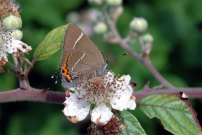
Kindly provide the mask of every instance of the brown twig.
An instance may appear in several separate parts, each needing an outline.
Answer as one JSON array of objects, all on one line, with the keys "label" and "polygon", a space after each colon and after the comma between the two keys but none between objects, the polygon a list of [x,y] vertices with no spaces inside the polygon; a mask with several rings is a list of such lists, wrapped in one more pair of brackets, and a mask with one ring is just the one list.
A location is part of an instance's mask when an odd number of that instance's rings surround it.
[{"label": "brown twig", "polygon": [[21,89],[19,88],[17,89],[9,91],[1,92],[0,93],[0,103],[14,102],[19,101],[33,101],[38,102],[53,103],[62,104],[65,99],[65,94],[61,92],[50,91],[48,90],[42,90],[33,88],[29,88],[28,90]]},{"label": "brown twig", "polygon": [[164,87],[169,88],[174,88],[162,75],[158,72],[151,62],[151,61],[148,55],[147,54],[144,58],[143,56],[143,60],[144,64],[147,68],[152,74]]},{"label": "brown twig", "polygon": [[[65,98],[65,93],[63,92],[57,92],[49,90],[44,90],[32,88],[29,88],[29,89],[25,91],[25,90],[19,88],[19,89],[12,90],[3,92],[0,92],[0,103],[14,102],[19,101],[32,101],[36,102],[53,103],[61,104],[64,102]],[[146,87],[141,90],[133,93],[136,97],[138,103],[142,98],[152,95],[157,94],[171,94],[180,95],[180,92],[184,92],[189,98],[194,98],[194,99],[198,98],[202,98],[202,88],[188,88],[166,89],[154,90],[147,87]]]},{"label": "brown twig", "polygon": [[107,15],[106,19],[109,26],[113,35],[117,42],[120,46],[121,47],[130,55],[135,59],[142,63],[161,84],[166,88],[175,88],[160,74],[152,64],[150,60],[148,55],[144,56],[139,54],[132,49],[129,45],[127,41],[122,38],[118,32],[115,25],[116,25],[114,21],[108,16]]}]

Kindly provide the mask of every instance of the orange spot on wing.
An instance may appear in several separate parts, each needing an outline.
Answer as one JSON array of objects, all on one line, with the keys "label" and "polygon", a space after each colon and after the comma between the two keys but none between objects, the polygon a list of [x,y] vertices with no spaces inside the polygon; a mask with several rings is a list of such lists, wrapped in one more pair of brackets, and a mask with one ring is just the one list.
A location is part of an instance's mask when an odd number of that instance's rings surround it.
[{"label": "orange spot on wing", "polygon": [[72,78],[70,74],[68,69],[68,65],[66,63],[68,62],[66,61],[62,66],[61,70],[62,74],[68,82],[71,82],[72,80]]}]

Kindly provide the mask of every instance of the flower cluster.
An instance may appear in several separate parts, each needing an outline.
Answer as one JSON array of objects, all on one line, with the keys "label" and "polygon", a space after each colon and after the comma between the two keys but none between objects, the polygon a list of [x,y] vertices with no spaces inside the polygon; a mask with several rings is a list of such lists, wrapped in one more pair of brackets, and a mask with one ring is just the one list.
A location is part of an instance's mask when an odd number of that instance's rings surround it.
[{"label": "flower cluster", "polygon": [[15,3],[15,0],[0,0],[0,5],[1,3],[0,8],[0,18],[1,20],[10,14],[17,16],[19,16],[19,14],[18,10],[19,6]]},{"label": "flower cluster", "polygon": [[[98,76],[90,78],[91,79],[84,80],[76,85],[73,92],[71,92],[69,97],[66,97],[66,99],[64,103],[65,107],[63,111],[69,120],[75,123],[82,120],[86,118],[89,113],[90,112],[91,116],[91,121],[95,123],[95,124],[104,125],[108,123],[114,115],[111,110],[113,109],[122,111],[126,109],[133,109],[133,111],[136,107],[135,97],[132,95],[133,91],[133,90],[129,83],[130,83],[130,79],[131,79],[129,75],[124,75],[118,78],[115,77],[113,72],[108,71]],[[91,106],[94,109],[90,110]]]},{"label": "flower cluster", "polygon": [[22,21],[20,17],[17,15],[19,15],[17,12],[17,6],[15,5],[13,0],[4,0],[6,1],[1,1],[2,3],[2,5],[0,9],[1,12],[0,17],[1,18],[0,25],[0,67],[4,65],[8,60],[7,56],[8,54],[12,54],[14,56],[19,56],[18,52],[26,53],[32,49],[31,47],[21,41],[23,33],[19,30],[22,26]]}]

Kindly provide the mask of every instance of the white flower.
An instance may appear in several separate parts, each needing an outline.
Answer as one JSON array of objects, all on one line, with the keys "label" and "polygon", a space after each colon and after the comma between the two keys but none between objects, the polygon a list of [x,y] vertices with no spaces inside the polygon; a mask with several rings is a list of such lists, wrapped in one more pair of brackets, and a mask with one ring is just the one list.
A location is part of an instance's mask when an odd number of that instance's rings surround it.
[{"label": "white flower", "polygon": [[107,124],[110,120],[112,118],[113,114],[111,111],[109,107],[108,107],[104,104],[99,104],[101,105],[97,105],[97,107],[92,110],[91,117],[92,122],[96,123],[94,124],[99,124],[103,125]]},{"label": "white flower", "polygon": [[32,49],[31,47],[19,40],[17,40],[13,38],[12,39],[10,44],[7,44],[7,52],[11,54],[18,52],[18,50],[24,53],[26,53]]},{"label": "white flower", "polygon": [[83,81],[77,84],[76,84],[74,92],[70,94],[70,97],[67,97],[65,102],[65,107],[63,111],[64,113],[67,117],[71,116],[75,116],[75,119],[78,121],[82,120],[86,117],[89,112],[90,108],[90,105],[93,104],[94,106],[93,110],[91,112],[91,121],[97,124],[104,125],[108,123],[113,116],[113,114],[111,111],[112,108],[118,110],[122,111],[128,109],[134,109],[136,108],[136,104],[134,96],[132,95],[133,91],[132,87],[129,84],[131,77],[128,75],[124,75],[119,78],[114,77],[114,73],[110,72],[106,72],[101,75],[94,77],[92,77],[87,79],[83,79]]},{"label": "white flower", "polygon": [[[90,109],[90,104],[88,102],[81,98],[76,94],[70,93],[70,97],[65,99],[64,105],[65,103],[65,107],[63,111],[63,112],[68,118],[70,120],[74,123],[76,123],[78,121],[84,120],[88,114]],[[75,119],[72,119],[73,118]]]},{"label": "white flower", "polygon": [[20,51],[21,52],[26,53],[32,49],[31,47],[21,41],[16,39],[13,37],[12,36],[12,31],[1,31],[0,34],[0,60],[8,61],[7,56],[8,52],[9,54],[13,54],[16,53]]}]

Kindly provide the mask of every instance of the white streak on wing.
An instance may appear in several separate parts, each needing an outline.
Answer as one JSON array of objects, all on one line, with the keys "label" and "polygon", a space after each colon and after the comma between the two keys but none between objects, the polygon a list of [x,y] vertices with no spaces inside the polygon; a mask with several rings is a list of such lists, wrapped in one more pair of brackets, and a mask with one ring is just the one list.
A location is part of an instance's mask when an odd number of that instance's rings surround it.
[{"label": "white streak on wing", "polygon": [[80,57],[77,61],[72,67],[72,71],[73,71],[77,64],[85,57],[85,53],[84,52],[83,56]]},{"label": "white streak on wing", "polygon": [[80,36],[78,37],[74,44],[73,49],[74,50],[77,44],[80,40],[84,34],[81,32]]}]

